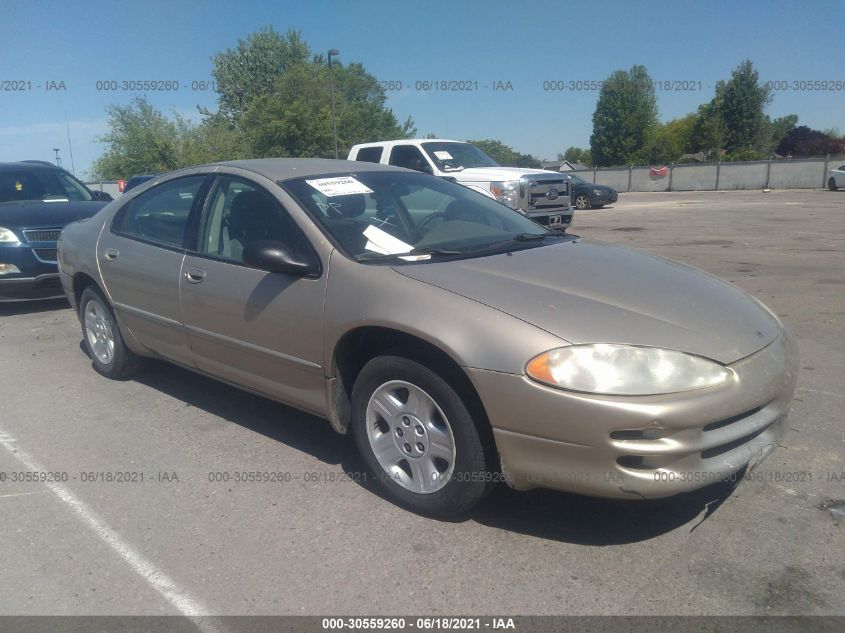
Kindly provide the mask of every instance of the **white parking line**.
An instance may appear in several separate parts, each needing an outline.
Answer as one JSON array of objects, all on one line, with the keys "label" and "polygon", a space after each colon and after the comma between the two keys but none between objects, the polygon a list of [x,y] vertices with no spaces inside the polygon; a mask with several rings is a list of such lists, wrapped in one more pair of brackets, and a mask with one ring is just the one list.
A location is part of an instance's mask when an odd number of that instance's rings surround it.
[{"label": "white parking line", "polygon": [[[139,575],[183,615],[194,618],[210,615],[211,611],[193,598],[173,580],[121,538],[117,532],[101,519],[82,501],[67,489],[55,482],[43,482],[46,487],[68,506],[109,546]],[[16,439],[0,428],[0,445],[5,449],[29,471],[46,472],[48,471],[19,447]],[[226,630],[217,622],[208,618],[193,619],[194,624],[203,631],[209,633],[222,633]]]}]

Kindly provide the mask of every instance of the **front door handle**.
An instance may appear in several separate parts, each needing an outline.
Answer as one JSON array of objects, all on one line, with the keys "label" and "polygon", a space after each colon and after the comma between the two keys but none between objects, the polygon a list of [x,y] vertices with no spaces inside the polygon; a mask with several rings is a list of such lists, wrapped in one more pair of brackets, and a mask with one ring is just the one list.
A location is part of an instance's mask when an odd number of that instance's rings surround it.
[{"label": "front door handle", "polygon": [[205,278],[206,272],[199,269],[194,268],[190,268],[185,271],[184,275],[187,282],[196,284],[202,282]]},{"label": "front door handle", "polygon": [[114,261],[119,255],[119,251],[113,248],[106,248],[104,251],[104,259],[108,261]]}]

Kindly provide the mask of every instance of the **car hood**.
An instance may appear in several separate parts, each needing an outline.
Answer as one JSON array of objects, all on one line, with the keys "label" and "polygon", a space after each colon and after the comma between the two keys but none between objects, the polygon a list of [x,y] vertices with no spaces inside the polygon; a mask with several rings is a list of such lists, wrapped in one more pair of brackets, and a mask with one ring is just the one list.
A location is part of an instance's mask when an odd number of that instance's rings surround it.
[{"label": "car hood", "polygon": [[539,327],[571,343],[616,343],[658,347],[682,351],[706,357],[727,364],[754,353],[775,339],[782,326],[770,312],[744,292],[709,274],[676,262],[629,249],[596,242],[575,239],[563,243],[480,258],[395,267],[401,274],[477,301]]},{"label": "car hood", "polygon": [[21,202],[8,202],[0,203],[0,226],[11,229],[61,227],[77,220],[93,216],[108,203],[103,201],[78,201],[60,202],[25,201]]},{"label": "car hood", "polygon": [[491,181],[506,181],[519,180],[522,176],[531,175],[547,179],[551,176],[560,178],[560,173],[551,171],[534,169],[496,166],[496,167],[468,168],[460,171],[450,172],[443,172],[448,176],[456,178],[459,182],[464,181],[480,181],[484,182]]}]

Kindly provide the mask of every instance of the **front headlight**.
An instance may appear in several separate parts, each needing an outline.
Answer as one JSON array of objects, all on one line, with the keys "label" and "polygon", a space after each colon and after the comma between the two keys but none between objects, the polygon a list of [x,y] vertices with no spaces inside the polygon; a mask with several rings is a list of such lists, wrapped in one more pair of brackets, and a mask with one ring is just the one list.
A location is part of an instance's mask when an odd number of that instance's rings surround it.
[{"label": "front headlight", "polygon": [[514,209],[518,209],[518,197],[519,181],[508,181],[506,182],[491,182],[490,186],[490,190],[497,200]]},{"label": "front headlight", "polygon": [[10,243],[15,244],[20,243],[19,239],[14,232],[6,228],[0,227],[0,243]]},{"label": "front headlight", "polygon": [[611,395],[649,395],[671,393],[710,387],[725,382],[732,374],[731,370],[713,361],[700,357],[672,350],[611,344],[593,344],[589,345],[575,345],[554,349],[534,357],[526,366],[526,374],[535,380],[551,386],[574,391]]}]

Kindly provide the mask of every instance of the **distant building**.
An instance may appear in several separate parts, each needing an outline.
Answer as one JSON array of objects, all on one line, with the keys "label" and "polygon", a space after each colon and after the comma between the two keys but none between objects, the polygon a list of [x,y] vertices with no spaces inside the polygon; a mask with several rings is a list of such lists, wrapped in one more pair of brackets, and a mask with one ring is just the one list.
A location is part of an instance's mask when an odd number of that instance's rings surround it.
[{"label": "distant building", "polygon": [[577,170],[586,170],[591,168],[587,166],[577,163],[572,163],[566,159],[562,161],[544,161],[542,164],[542,168],[548,170],[561,172]]}]

